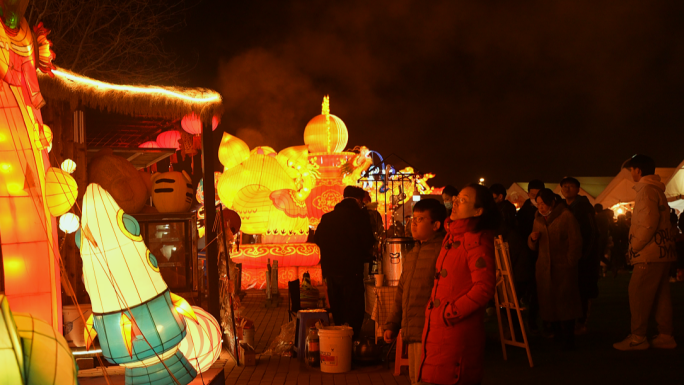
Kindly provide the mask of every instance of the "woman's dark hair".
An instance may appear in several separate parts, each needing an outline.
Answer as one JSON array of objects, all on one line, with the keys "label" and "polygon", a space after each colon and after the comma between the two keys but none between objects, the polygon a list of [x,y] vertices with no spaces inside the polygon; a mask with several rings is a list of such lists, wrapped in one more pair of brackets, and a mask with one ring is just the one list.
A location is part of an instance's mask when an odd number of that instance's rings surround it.
[{"label": "woman's dark hair", "polygon": [[501,219],[501,215],[497,207],[491,192],[487,187],[477,184],[471,184],[467,186],[475,190],[476,194],[475,204],[474,207],[483,209],[483,211],[476,226],[475,227],[474,232],[479,232],[483,230],[497,230],[499,227]]},{"label": "woman's dark hair", "polygon": [[548,206],[550,207],[554,207],[556,203],[558,203],[557,193],[556,195],[551,189],[545,188],[544,188],[537,194],[537,198],[541,198],[544,203]]}]

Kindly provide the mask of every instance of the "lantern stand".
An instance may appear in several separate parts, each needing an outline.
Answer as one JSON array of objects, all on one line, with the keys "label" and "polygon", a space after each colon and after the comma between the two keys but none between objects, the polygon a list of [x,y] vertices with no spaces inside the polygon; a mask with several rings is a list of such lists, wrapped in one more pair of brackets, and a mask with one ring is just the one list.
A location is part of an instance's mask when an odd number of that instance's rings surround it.
[{"label": "lantern stand", "polygon": [[[215,224],[216,214],[215,206],[205,204],[205,238],[207,240],[206,261],[208,288],[209,295],[208,302],[208,308],[209,312],[215,319],[220,320],[220,292],[218,265],[218,245],[213,241],[216,236],[216,232],[211,224]],[[203,184],[204,202],[215,202],[214,163],[213,155],[216,151],[213,147],[212,129],[211,124],[202,123],[202,148]],[[213,206],[213,210],[208,208]]]}]

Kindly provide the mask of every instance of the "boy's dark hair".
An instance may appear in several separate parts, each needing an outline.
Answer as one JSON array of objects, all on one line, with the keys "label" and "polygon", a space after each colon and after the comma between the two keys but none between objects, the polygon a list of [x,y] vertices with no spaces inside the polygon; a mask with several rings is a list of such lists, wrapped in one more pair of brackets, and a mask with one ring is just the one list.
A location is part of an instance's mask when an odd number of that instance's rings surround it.
[{"label": "boy's dark hair", "polygon": [[566,177],[561,180],[560,185],[561,187],[568,183],[573,184],[578,188],[580,188],[580,183],[576,178],[570,177]]},{"label": "boy's dark hair", "polygon": [[624,162],[622,167],[627,169],[632,168],[637,168],[641,170],[641,176],[654,175],[655,173],[655,167],[656,169],[655,161],[651,157],[644,155],[636,154]]},{"label": "boy's dark hair", "polygon": [[440,223],[440,230],[444,227],[444,223],[447,214],[445,206],[436,199],[429,198],[427,199],[423,199],[417,202],[416,203],[413,208],[413,212],[428,212],[432,222],[439,221]]},{"label": "boy's dark hair", "polygon": [[597,213],[597,214],[603,211],[604,209],[602,204],[598,203],[594,205],[595,212]]},{"label": "boy's dark hair", "polygon": [[474,232],[479,232],[485,230],[489,230],[496,231],[499,227],[501,220],[501,215],[490,190],[486,187],[478,184],[471,184],[466,186],[476,190],[476,198],[474,208],[483,208],[483,211],[476,226],[475,227]]},{"label": "boy's dark hair", "polygon": [[504,200],[505,199],[507,195],[507,191],[505,187],[501,184],[497,183],[489,187],[491,193],[494,194],[499,195],[503,195]]},{"label": "boy's dark hair", "polygon": [[453,197],[458,195],[459,194],[459,190],[455,187],[451,185],[446,185],[448,186],[445,186],[442,192],[442,194],[446,194],[451,196]]},{"label": "boy's dark hair", "polygon": [[538,189],[540,190],[545,188],[545,185],[543,181],[536,179],[531,181],[530,181],[528,185],[528,192],[533,189]]}]

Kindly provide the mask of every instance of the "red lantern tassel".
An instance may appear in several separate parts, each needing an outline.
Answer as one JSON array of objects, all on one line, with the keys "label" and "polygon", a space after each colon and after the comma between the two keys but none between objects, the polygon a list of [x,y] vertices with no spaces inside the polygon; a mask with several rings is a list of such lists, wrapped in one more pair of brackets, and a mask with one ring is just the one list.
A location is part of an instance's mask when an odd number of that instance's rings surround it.
[{"label": "red lantern tassel", "polygon": [[175,153],[171,155],[170,160],[170,164],[174,164],[179,162],[178,161],[177,153]]},{"label": "red lantern tassel", "polygon": [[201,136],[199,135],[194,135],[193,138],[193,147],[197,150],[201,150],[202,144]]}]

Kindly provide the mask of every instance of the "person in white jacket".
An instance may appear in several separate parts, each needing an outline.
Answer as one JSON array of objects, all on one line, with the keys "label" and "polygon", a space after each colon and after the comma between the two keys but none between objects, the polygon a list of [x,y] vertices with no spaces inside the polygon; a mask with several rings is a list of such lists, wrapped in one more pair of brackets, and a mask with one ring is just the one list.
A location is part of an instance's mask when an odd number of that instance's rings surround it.
[{"label": "person in white jacket", "polygon": [[[630,171],[635,183],[636,198],[629,235],[629,261],[634,267],[629,286],[629,299],[631,314],[631,334],[624,340],[613,345],[617,350],[642,350],[650,347],[671,349],[677,346],[672,334],[672,308],[669,281],[669,273],[671,265],[677,258],[674,240],[672,235],[668,202],[664,194],[665,186],[655,174],[655,161],[646,155],[635,155],[622,166]],[[649,342],[646,337],[650,315],[654,309],[659,334]]]}]

